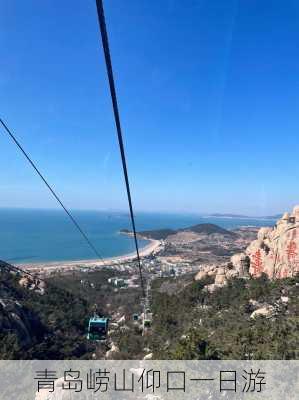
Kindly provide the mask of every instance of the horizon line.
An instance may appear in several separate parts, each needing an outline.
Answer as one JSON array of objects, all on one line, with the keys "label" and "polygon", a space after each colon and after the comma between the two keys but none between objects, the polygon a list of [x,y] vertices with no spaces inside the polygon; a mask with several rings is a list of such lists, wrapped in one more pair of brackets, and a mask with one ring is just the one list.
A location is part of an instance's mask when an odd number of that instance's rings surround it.
[{"label": "horizon line", "polygon": [[[196,215],[200,217],[227,218],[243,218],[258,219],[267,217],[268,219],[272,218],[276,218],[283,214],[282,212],[272,213],[267,214],[269,215],[254,215],[244,214],[236,212],[201,212],[197,211],[177,210],[149,210],[139,209],[134,211],[135,213],[164,214],[175,214]],[[63,211],[60,207],[31,207],[9,206],[0,206],[0,210],[13,210],[52,211]],[[117,209],[101,208],[97,209],[91,208],[70,208],[71,211],[94,212],[120,213],[124,214],[129,213],[129,210],[121,209]]]}]

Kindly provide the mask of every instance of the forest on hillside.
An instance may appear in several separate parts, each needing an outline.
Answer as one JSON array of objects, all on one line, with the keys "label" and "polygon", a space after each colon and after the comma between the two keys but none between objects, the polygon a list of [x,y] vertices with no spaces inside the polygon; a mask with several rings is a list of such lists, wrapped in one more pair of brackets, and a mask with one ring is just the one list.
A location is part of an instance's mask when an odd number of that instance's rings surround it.
[{"label": "forest on hillside", "polygon": [[[140,300],[141,293],[135,289],[116,290],[106,283],[114,272],[105,270],[88,273],[79,273],[49,278],[44,295],[20,286],[20,276],[1,269],[0,274],[0,359],[77,359],[104,358],[106,352],[109,348],[109,344],[100,346],[86,339],[88,319],[95,311],[95,304],[97,304],[97,312],[110,317],[112,322],[124,315],[124,323],[118,328],[111,330],[110,339],[117,347],[117,351],[113,353],[113,359],[140,359],[150,351],[155,359],[299,359],[299,277],[271,281],[265,276],[255,279],[236,279],[229,281],[228,285],[210,294],[204,289],[209,280],[194,281],[193,276],[188,275],[177,278],[158,278],[153,281],[151,292],[151,307],[153,314],[153,324],[147,335],[143,336],[140,322],[133,322],[133,313],[141,313]],[[268,306],[269,315],[252,317],[255,309]]]},{"label": "forest on hillside", "polygon": [[[155,358],[162,359],[299,359],[299,277],[272,281],[268,280],[267,275],[263,276],[257,279],[233,279],[224,287],[217,290],[213,293],[207,293],[204,287],[208,280],[197,281],[181,284],[173,283],[168,279],[156,281],[153,288],[154,335],[152,344]],[[269,310],[268,316],[257,315],[253,318],[255,309],[263,308]]]}]

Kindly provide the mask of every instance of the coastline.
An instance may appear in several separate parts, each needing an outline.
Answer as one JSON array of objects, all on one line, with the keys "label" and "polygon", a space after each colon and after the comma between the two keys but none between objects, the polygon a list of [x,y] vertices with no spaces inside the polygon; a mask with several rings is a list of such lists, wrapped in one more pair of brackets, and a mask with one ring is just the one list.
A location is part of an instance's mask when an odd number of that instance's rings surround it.
[{"label": "coastline", "polygon": [[[23,270],[33,273],[46,274],[56,271],[63,272],[72,271],[81,268],[93,268],[109,266],[115,266],[120,263],[134,261],[136,258],[136,252],[132,252],[124,255],[100,259],[93,259],[62,261],[49,261],[34,263],[20,263],[16,265]],[[145,239],[151,242],[139,250],[140,258],[145,257],[150,255],[160,247],[161,242],[159,240],[149,239]]]}]

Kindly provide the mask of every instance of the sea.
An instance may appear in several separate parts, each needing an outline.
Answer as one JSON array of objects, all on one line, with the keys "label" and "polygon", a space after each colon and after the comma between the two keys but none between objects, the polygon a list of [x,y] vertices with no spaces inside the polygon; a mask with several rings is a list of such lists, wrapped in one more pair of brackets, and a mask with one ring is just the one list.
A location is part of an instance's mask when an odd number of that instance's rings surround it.
[{"label": "sea", "polygon": [[[0,260],[16,264],[96,259],[95,255],[65,213],[61,210],[21,209],[12,209],[0,208]],[[134,245],[133,238],[119,233],[121,229],[131,229],[129,213],[121,212],[95,211],[79,211],[73,210],[73,215],[103,258],[119,256],[134,252]],[[196,214],[181,214],[139,212],[135,214],[137,231],[168,228],[174,229],[188,227],[192,225],[203,223],[213,223],[227,229],[236,228],[242,226],[273,226],[276,220],[267,219],[213,217],[203,216]],[[149,242],[145,240],[139,240],[139,247],[146,246]]]}]

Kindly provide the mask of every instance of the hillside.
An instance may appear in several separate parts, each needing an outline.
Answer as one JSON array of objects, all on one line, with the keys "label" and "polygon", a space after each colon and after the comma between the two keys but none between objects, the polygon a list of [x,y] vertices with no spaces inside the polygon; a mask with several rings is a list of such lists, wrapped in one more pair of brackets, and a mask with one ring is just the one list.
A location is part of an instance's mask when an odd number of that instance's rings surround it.
[{"label": "hillside", "polygon": [[0,359],[28,358],[49,359],[79,358],[89,352],[88,347],[83,339],[86,322],[90,309],[87,302],[65,290],[49,284],[41,291],[38,283],[18,273],[12,273],[1,265],[0,277]]},{"label": "hillside", "polygon": [[181,229],[178,231],[188,231],[195,232],[195,233],[208,235],[217,234],[231,236],[237,236],[237,234],[231,231],[225,229],[217,225],[209,223],[204,223],[206,224],[199,224],[192,226],[188,228]]},{"label": "hillside", "polygon": [[152,288],[153,303],[152,308],[154,314],[152,342],[151,344],[155,359],[284,359],[298,359],[299,355],[299,278],[291,278],[275,281],[271,281],[264,275],[257,279],[244,280],[240,279],[231,279],[226,286],[221,288],[212,293],[208,293],[203,286],[212,282],[209,277],[199,281],[182,279],[174,281],[169,279],[156,280]]},{"label": "hillside", "polygon": [[160,229],[156,230],[152,230],[142,231],[138,232],[139,235],[145,238],[147,238],[157,240],[165,240],[168,236],[176,234],[177,232],[176,230],[168,229]]},{"label": "hillside", "polygon": [[[178,229],[171,229],[167,228],[163,229],[138,231],[138,233],[141,237],[158,240],[163,240],[167,239],[170,235],[175,235],[182,232],[193,232],[198,234],[209,235],[216,234],[225,235],[233,237],[238,235],[231,231],[225,229],[217,225],[209,223],[202,223],[204,224],[199,224],[184,228]],[[131,232],[126,229],[122,229],[121,232],[122,233],[130,234]]]},{"label": "hillside", "polygon": [[8,264],[0,261],[0,359],[90,359],[95,352],[97,359],[102,359],[108,349],[106,345],[99,346],[94,342],[86,340],[88,321],[95,311],[99,314],[117,319],[124,315],[131,315],[139,310],[140,289],[128,289],[117,293],[113,287],[107,284],[109,278],[115,276],[115,271],[104,269],[89,273],[80,272],[64,276],[58,275],[42,281],[33,279],[22,273],[11,271]]},{"label": "hillside", "polygon": [[[259,359],[281,359],[298,358],[299,338],[299,277],[271,281],[264,275],[257,279],[231,279],[226,286],[209,293],[204,287],[212,281],[211,276],[195,282],[193,275],[186,275],[176,279],[166,278],[154,279],[151,290],[153,319],[153,325],[149,335],[143,336],[139,324],[132,320],[133,313],[139,313],[140,292],[135,289],[116,292],[107,284],[107,280],[111,275],[111,271],[100,271],[55,277],[47,280],[44,292],[40,292],[40,285],[24,285],[24,277],[0,269],[0,359],[90,359],[95,352],[97,360],[104,358],[107,346],[101,348],[86,340],[86,328],[88,319],[94,309],[94,304],[101,305],[103,313],[111,317],[113,322],[110,334],[117,350],[113,354],[113,359],[139,359],[144,357],[145,353],[152,352],[155,359],[242,359],[246,358]],[[125,318],[120,328],[115,328],[115,322]],[[261,310],[267,313],[262,315]]]},{"label": "hillside", "polygon": [[[12,269],[8,264],[0,263],[0,359],[91,359],[141,359],[146,356],[157,359],[297,359],[299,346],[299,284],[297,251],[298,247],[299,209],[297,205],[291,214],[285,214],[273,228],[262,228],[257,232],[257,228],[240,228],[232,233],[212,224],[201,224],[171,232],[166,238],[159,254],[143,262],[145,280],[151,283],[150,308],[151,326],[148,332],[143,336],[143,312],[140,287],[135,285],[120,289],[110,282],[112,277],[127,279],[133,283],[136,278],[136,270],[102,268],[95,270],[80,270],[64,275],[52,276],[43,281]],[[86,340],[87,320],[95,312],[111,318],[107,343],[100,345]],[[169,263],[175,273],[167,274]],[[175,274],[180,268],[184,270],[183,274]]]},{"label": "hillside", "polygon": [[244,250],[248,245],[256,236],[256,228],[247,228],[231,230],[227,230],[214,224],[206,223],[194,225],[183,229],[162,231],[162,236],[160,231],[150,231],[142,232],[143,237],[160,239],[163,237],[163,244],[159,252],[159,257],[170,257],[174,256],[179,257],[182,262],[186,261],[195,264],[220,264],[228,261],[231,256],[236,253]]}]

